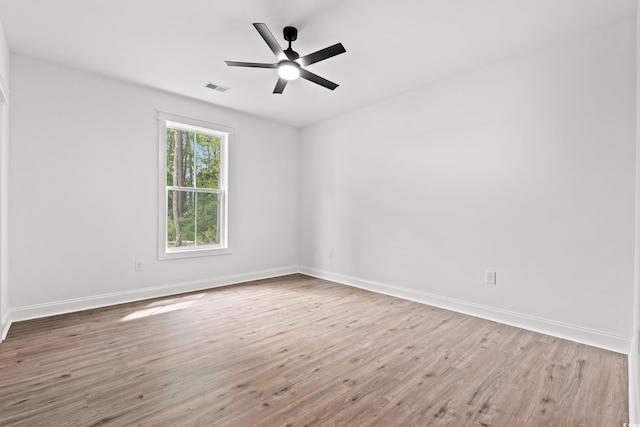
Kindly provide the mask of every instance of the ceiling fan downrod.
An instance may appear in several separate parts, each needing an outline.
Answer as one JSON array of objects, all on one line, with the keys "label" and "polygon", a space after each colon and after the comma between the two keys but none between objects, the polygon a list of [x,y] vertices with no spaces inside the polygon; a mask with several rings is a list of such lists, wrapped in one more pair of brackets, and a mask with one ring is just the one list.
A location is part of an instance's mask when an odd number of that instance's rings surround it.
[{"label": "ceiling fan downrod", "polygon": [[284,40],[288,41],[288,47],[285,51],[286,56],[291,60],[295,60],[299,58],[299,54],[292,49],[292,42],[297,40],[297,36],[298,30],[294,27],[288,26],[283,29]]}]

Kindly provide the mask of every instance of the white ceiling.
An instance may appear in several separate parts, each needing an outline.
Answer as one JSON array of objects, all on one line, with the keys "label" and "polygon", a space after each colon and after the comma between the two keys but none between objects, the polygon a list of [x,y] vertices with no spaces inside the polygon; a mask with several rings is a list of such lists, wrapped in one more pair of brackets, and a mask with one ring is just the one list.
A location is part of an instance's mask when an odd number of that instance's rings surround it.
[{"label": "white ceiling", "polygon": [[[212,0],[1,0],[0,17],[12,51],[64,65],[181,94],[246,112],[298,127],[302,127],[520,51],[566,36],[620,20],[635,13],[636,0],[260,0],[219,1]],[[281,28],[291,24],[299,29],[298,40],[292,45],[302,56],[341,41],[348,52],[309,66],[309,70],[339,84],[334,92],[304,80],[290,82],[282,95],[271,94],[278,76],[276,70],[227,67],[223,60],[258,62],[276,62],[272,53],[253,27],[252,22],[265,22],[284,48]],[[208,81],[232,88],[227,93],[220,93],[202,87]]]}]

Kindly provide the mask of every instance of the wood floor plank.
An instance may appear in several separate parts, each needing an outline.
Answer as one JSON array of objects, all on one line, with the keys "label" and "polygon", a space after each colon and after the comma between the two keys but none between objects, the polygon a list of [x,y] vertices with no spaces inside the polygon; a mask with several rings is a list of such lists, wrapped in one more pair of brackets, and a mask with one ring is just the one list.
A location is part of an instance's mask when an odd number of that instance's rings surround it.
[{"label": "wood floor plank", "polygon": [[628,421],[627,356],[513,327],[301,275],[285,277],[80,312],[14,324],[0,348],[0,425],[5,426],[286,426],[598,426],[621,426]]}]

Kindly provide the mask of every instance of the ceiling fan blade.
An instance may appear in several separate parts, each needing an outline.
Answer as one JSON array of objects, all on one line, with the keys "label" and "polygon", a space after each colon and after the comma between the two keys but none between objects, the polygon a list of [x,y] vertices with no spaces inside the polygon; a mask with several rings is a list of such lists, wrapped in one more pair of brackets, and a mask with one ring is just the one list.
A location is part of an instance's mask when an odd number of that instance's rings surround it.
[{"label": "ceiling fan blade", "polygon": [[288,80],[281,78],[279,78],[273,92],[275,94],[282,94],[288,82]]},{"label": "ceiling fan blade", "polygon": [[306,66],[329,58],[346,52],[346,50],[340,42],[336,44],[331,46],[317,51],[307,55],[300,57],[298,61],[302,66]]},{"label": "ceiling fan blade", "polygon": [[262,23],[254,23],[253,25],[276,56],[279,61],[287,59],[287,57],[280,45],[278,43],[273,35],[268,28],[266,24]]},{"label": "ceiling fan blade", "polygon": [[277,68],[277,64],[259,63],[244,62],[230,61],[225,61],[228,66],[248,67],[259,68]]},{"label": "ceiling fan blade", "polygon": [[338,87],[339,85],[323,78],[303,68],[300,68],[300,77],[332,90]]}]

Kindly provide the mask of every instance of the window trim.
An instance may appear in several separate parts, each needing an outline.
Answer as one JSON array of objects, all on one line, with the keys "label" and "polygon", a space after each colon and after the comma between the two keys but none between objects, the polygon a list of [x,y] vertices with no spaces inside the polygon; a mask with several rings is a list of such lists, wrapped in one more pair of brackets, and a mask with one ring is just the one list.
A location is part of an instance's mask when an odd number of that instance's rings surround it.
[{"label": "window trim", "polygon": [[[158,111],[158,153],[158,260],[167,260],[219,255],[232,253],[231,240],[231,216],[230,163],[234,132],[233,128],[194,118]],[[178,251],[167,251],[167,204],[168,190],[174,186],[167,186],[166,177],[166,135],[168,127],[192,132],[221,137],[221,174],[219,178],[219,189],[209,189],[204,192],[223,194],[220,201],[221,205],[219,217],[220,231],[220,244],[200,247],[187,247]]]}]

